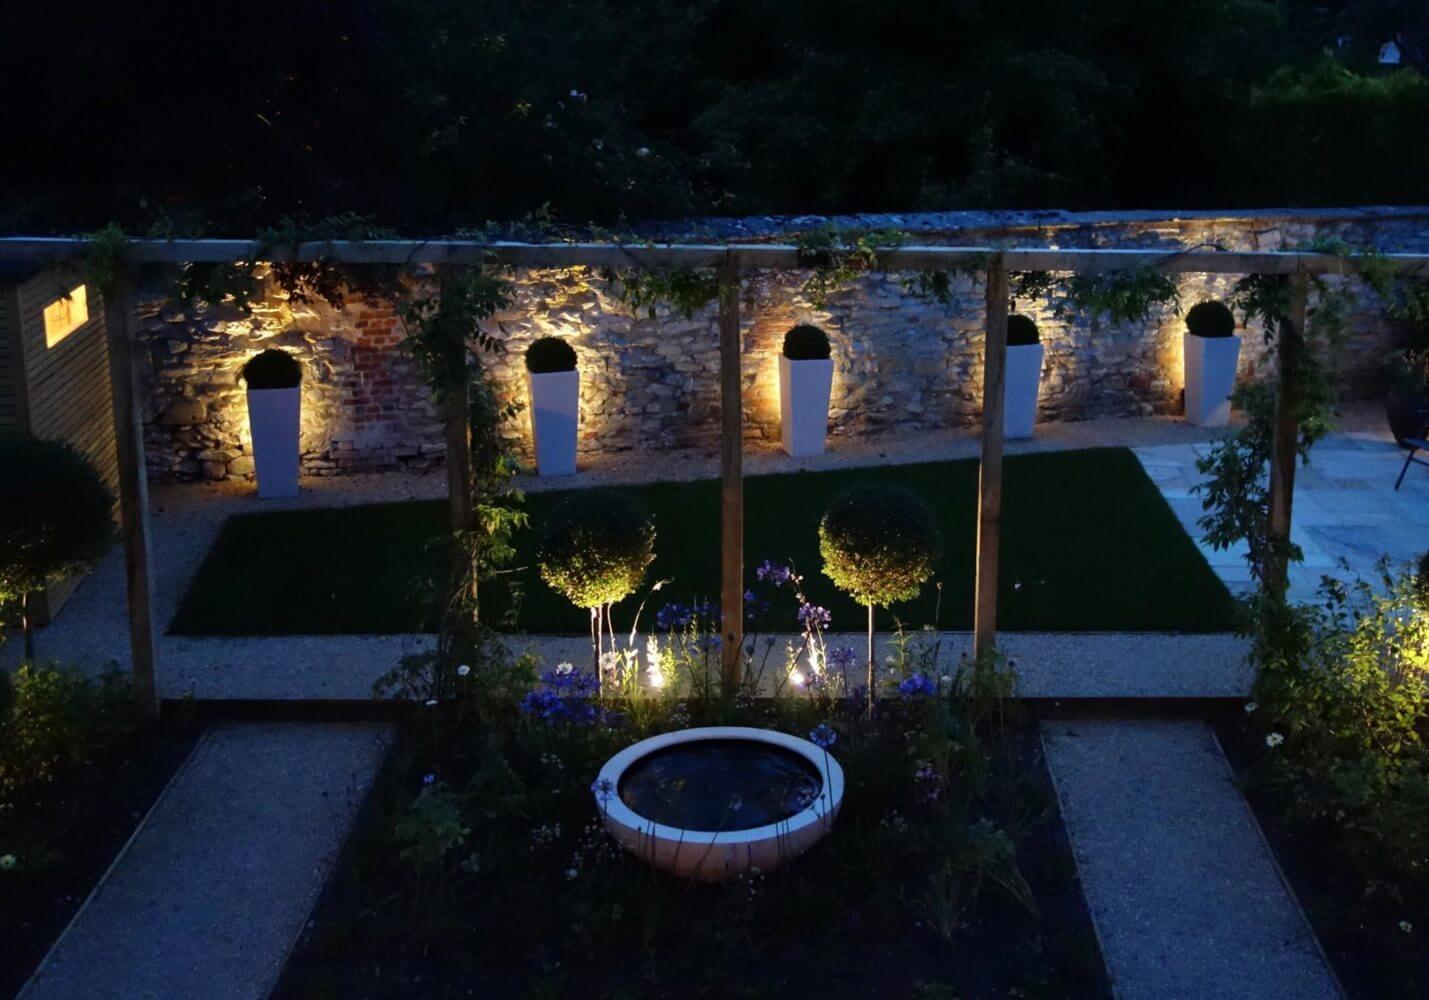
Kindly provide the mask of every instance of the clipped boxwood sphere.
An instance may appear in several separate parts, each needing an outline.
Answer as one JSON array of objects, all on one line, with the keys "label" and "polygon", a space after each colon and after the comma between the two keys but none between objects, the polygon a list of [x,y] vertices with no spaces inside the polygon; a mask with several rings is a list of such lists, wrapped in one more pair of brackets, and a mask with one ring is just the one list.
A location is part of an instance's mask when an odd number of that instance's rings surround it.
[{"label": "clipped boxwood sphere", "polygon": [[1234,318],[1229,308],[1219,301],[1209,300],[1198,303],[1187,312],[1186,319],[1187,328],[1192,335],[1207,338],[1224,338],[1234,335],[1235,323]]},{"label": "clipped boxwood sphere", "polygon": [[538,556],[540,578],[580,608],[592,608],[619,601],[639,587],[654,556],[655,527],[646,509],[629,494],[606,489],[574,492],[554,508],[546,518]]},{"label": "clipped boxwood sphere", "polygon": [[829,358],[831,354],[830,342],[825,332],[815,326],[807,324],[793,326],[785,335],[783,345],[783,355],[791,360],[816,360]]},{"label": "clipped boxwood sphere", "polygon": [[532,342],[527,349],[525,358],[528,371],[535,374],[571,371],[576,370],[577,358],[574,349],[564,339],[549,336],[540,338]]},{"label": "clipped boxwood sphere", "polygon": [[835,499],[820,521],[819,534],[824,573],[833,583],[860,603],[882,606],[916,598],[922,584],[931,577],[940,546],[939,532],[930,508],[917,494],[898,486],[862,486],[847,490]]},{"label": "clipped boxwood sphere", "polygon": [[291,354],[279,349],[270,348],[261,352],[249,360],[242,369],[242,377],[248,389],[256,390],[290,388],[298,386],[301,381],[302,373],[300,364]]},{"label": "clipped boxwood sphere", "polygon": [[1040,340],[1039,332],[1033,320],[1026,316],[1014,314],[1009,316],[1007,320],[1007,346],[1026,346],[1038,344]]},{"label": "clipped boxwood sphere", "polygon": [[0,438],[0,597],[17,600],[25,593],[39,590],[50,576],[78,571],[102,557],[113,538],[113,497],[101,477],[91,464],[71,446],[59,442],[17,438]]}]

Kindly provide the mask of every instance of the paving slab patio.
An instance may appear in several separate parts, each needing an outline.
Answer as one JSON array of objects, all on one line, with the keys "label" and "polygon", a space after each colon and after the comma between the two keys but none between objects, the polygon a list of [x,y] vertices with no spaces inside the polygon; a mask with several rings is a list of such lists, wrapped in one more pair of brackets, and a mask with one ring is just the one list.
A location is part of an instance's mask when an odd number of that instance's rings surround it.
[{"label": "paving slab patio", "polygon": [[230,724],[210,731],[197,746],[107,874],[20,994],[21,1000],[85,1000],[103,998],[134,1000],[255,1000],[269,995],[344,841],[359,804],[384,758],[392,733],[385,725],[281,724]]},{"label": "paving slab patio", "polygon": [[1329,1000],[1342,994],[1292,893],[1288,889],[1210,730],[1200,721],[1071,720],[1042,723],[1047,756],[1085,893],[1116,995],[1123,1000],[1169,1000],[1214,997],[1220,1000]]}]

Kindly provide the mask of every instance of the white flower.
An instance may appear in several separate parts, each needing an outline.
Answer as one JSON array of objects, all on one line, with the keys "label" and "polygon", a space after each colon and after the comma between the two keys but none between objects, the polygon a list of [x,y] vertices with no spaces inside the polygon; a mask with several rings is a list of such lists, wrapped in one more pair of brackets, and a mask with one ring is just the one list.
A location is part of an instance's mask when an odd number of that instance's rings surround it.
[{"label": "white flower", "polygon": [[457,669],[458,676],[465,677],[469,675],[471,670],[470,666],[466,664],[462,664]]},{"label": "white flower", "polygon": [[648,147],[641,146],[636,152],[637,157],[645,157],[649,155],[650,151]]},{"label": "white flower", "polygon": [[438,705],[437,699],[428,699],[425,703],[426,707],[434,707]]},{"label": "white flower", "polygon": [[565,873],[567,880],[575,880],[578,876],[578,870],[575,868],[569,868]]},{"label": "white flower", "polygon": [[1407,934],[1412,932],[1413,926],[1408,920],[1401,920],[1398,925],[1401,931]]},{"label": "white flower", "polygon": [[885,657],[885,663],[890,666],[895,665],[897,661],[895,655],[890,654]]},{"label": "white flower", "polygon": [[0,855],[0,870],[10,870],[18,867],[18,858],[13,854]]},{"label": "white flower", "polygon": [[1266,736],[1265,743],[1267,747],[1272,748],[1279,746],[1284,742],[1284,736],[1277,732],[1272,732]]},{"label": "white flower", "polygon": [[603,140],[597,138],[592,141],[592,145],[594,149],[598,151],[603,149]]},{"label": "white flower", "polygon": [[1253,702],[1247,702],[1244,706],[1244,710],[1247,715],[1254,713],[1258,707],[1258,703],[1251,701]]},{"label": "white flower", "polygon": [[573,672],[574,668],[573,663],[566,661],[556,665],[555,672],[559,675],[567,675]]},{"label": "white flower", "polygon": [[944,674],[941,678],[942,683],[946,684],[950,684],[952,679],[950,675]]}]

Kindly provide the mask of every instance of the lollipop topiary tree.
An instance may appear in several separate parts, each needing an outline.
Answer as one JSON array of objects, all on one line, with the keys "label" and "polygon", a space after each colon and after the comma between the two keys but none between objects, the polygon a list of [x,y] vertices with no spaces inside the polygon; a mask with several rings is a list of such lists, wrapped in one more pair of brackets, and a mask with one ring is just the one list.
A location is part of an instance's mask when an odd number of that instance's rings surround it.
[{"label": "lollipop topiary tree", "polygon": [[836,498],[821,519],[819,530],[823,572],[835,585],[868,608],[867,664],[869,711],[875,702],[874,645],[874,608],[913,599],[933,573],[941,539],[931,510],[918,495],[901,487],[865,486],[849,489]]},{"label": "lollipop topiary tree", "polygon": [[34,659],[34,637],[30,601],[52,578],[80,572],[101,557],[113,539],[113,497],[98,473],[74,448],[59,442],[14,438],[0,440],[0,603],[17,603],[20,609],[25,659]]},{"label": "lollipop topiary tree", "polygon": [[573,603],[590,611],[591,633],[597,674],[601,676],[600,656],[612,604],[629,595],[640,585],[654,556],[655,528],[650,516],[640,503],[626,493],[604,490],[575,491],[552,510],[545,521],[538,559],[541,579]]}]

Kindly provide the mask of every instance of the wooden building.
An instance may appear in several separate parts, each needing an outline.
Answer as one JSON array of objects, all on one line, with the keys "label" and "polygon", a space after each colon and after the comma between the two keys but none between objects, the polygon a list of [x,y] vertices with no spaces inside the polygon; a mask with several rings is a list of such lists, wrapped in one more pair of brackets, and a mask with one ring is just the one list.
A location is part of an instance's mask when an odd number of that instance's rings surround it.
[{"label": "wooden building", "polygon": [[[64,266],[0,263],[0,435],[17,435],[68,442],[89,460],[117,495],[118,472],[104,307],[99,291]],[[78,584],[79,577],[55,581],[33,603],[38,623],[48,622]]]}]

